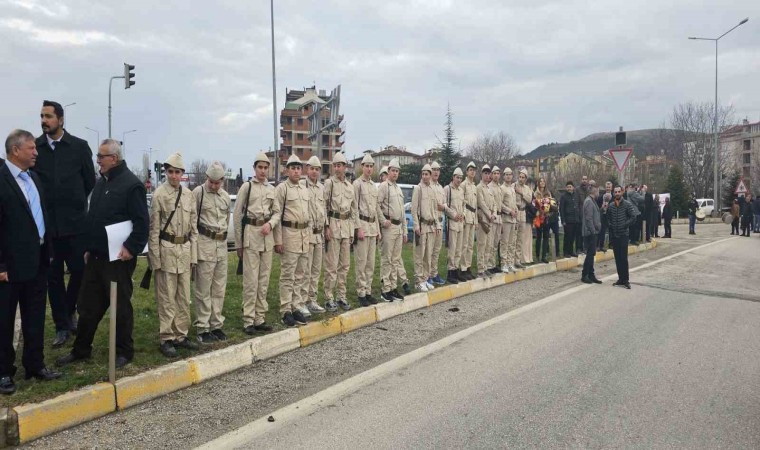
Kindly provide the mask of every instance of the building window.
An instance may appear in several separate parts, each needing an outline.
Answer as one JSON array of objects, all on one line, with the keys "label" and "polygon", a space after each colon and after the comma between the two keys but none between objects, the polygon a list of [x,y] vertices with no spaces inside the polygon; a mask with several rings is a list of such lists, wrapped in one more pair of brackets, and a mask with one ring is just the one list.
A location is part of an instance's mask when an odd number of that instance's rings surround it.
[{"label": "building window", "polygon": [[750,153],[744,153],[743,156],[743,164],[749,165],[751,162],[751,157]]},{"label": "building window", "polygon": [[298,118],[297,121],[297,126],[302,126],[304,121],[304,119],[302,118]]},{"label": "building window", "polygon": [[329,136],[322,135],[322,145],[329,145]]},{"label": "building window", "polygon": [[322,157],[323,160],[330,160],[330,151],[328,148],[327,150],[323,150]]},{"label": "building window", "polygon": [[743,141],[743,150],[745,151],[749,151],[751,148],[751,141],[748,139]]}]

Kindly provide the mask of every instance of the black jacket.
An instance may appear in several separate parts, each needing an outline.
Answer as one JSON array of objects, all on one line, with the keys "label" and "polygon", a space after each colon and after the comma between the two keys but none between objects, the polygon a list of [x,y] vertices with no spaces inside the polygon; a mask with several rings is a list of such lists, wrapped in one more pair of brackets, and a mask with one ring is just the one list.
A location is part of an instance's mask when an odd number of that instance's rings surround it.
[{"label": "black jacket", "polygon": [[125,221],[133,221],[133,231],[123,245],[134,257],[141,254],[148,240],[149,219],[146,198],[145,188],[138,178],[128,169],[126,162],[122,162],[98,180],[92,193],[89,210],[85,223],[85,250],[94,254],[108,257],[108,244],[105,226]]},{"label": "black jacket", "polygon": [[42,247],[35,222],[31,210],[23,192],[11,173],[7,165],[3,164],[0,168],[0,272],[8,272],[9,282],[23,282],[32,280],[39,273],[42,268],[49,266],[49,259],[52,255],[49,239],[50,235],[48,226],[49,222],[44,200],[44,193],[39,179],[32,171],[31,178],[35,183],[39,192],[41,205],[46,228],[45,241]]},{"label": "black jacket", "polygon": [[695,215],[696,211],[699,207],[698,203],[697,203],[696,199],[693,199],[689,201],[687,205],[688,209],[688,214],[691,215]]},{"label": "black jacket", "polygon": [[606,213],[608,220],[608,228],[611,236],[620,237],[627,237],[629,233],[629,227],[635,223],[638,215],[640,214],[638,210],[629,200],[621,199],[620,205],[618,207],[613,200],[608,206],[607,213]]},{"label": "black jacket", "polygon": [[652,194],[648,192],[644,194],[644,210],[645,218],[648,219],[653,216],[652,215],[654,203],[654,198]]},{"label": "black jacket", "polygon": [[92,157],[92,153],[87,142],[65,131],[55,150],[50,148],[45,133],[36,139],[36,145],[38,156],[33,170],[38,174],[44,188],[52,238],[76,235],[82,232],[87,209],[87,198],[95,185],[95,172]]},{"label": "black jacket", "polygon": [[560,218],[564,224],[565,223],[576,224],[581,223],[581,219],[580,214],[576,200],[576,195],[565,191],[560,198]]},{"label": "black jacket", "polygon": [[673,217],[673,213],[671,203],[667,201],[663,207],[662,216],[663,220],[667,221],[671,221]]}]

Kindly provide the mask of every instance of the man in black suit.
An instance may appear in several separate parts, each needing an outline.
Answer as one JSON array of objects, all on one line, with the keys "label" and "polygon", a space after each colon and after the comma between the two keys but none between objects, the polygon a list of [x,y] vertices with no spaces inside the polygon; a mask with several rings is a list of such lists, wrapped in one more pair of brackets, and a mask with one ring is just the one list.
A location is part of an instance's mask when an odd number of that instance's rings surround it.
[{"label": "man in black suit", "polygon": [[[82,232],[84,228],[87,205],[87,198],[95,185],[95,174],[91,151],[86,141],[71,135],[64,128],[64,111],[59,103],[45,100],[40,115],[43,134],[36,139],[38,158],[33,170],[39,175],[45,196],[54,255],[48,275],[48,286],[51,311],[56,328],[56,336],[53,342],[53,347],[63,346],[68,340],[71,332],[76,332],[76,304],[84,270]],[[70,272],[68,287],[64,283],[64,263]]]},{"label": "man in black suit", "polygon": [[642,217],[645,224],[645,236],[646,242],[651,242],[651,235],[654,234],[653,218],[654,204],[654,198],[652,193],[648,192],[648,187],[644,184],[641,189],[644,196],[644,209]]},{"label": "man in black suit", "polygon": [[39,178],[29,169],[35,165],[37,154],[33,135],[26,130],[15,130],[10,133],[5,142],[7,162],[0,167],[0,393],[8,395],[14,393],[16,388],[13,379],[16,371],[13,338],[17,304],[20,306],[22,331],[24,340],[22,361],[26,379],[35,378],[46,381],[59,378],[61,374],[48,370],[44,364],[44,337],[46,274],[50,263],[51,249],[46,223],[46,212],[43,200],[44,194]]}]

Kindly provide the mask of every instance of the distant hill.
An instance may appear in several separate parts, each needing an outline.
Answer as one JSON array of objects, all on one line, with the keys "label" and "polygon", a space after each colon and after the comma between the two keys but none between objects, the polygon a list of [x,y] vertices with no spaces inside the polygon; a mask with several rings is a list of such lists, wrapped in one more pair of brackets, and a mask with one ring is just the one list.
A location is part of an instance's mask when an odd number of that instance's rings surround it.
[{"label": "distant hill", "polygon": [[[614,147],[615,141],[615,132],[602,132],[591,134],[579,140],[566,143],[553,143],[541,145],[525,155],[526,158],[531,159],[573,152],[577,153],[581,152],[589,154],[600,154],[606,150]],[[628,146],[633,146],[635,154],[639,157],[646,155],[652,154],[658,151],[656,142],[660,129],[645,129],[643,130],[637,130],[627,131],[627,140]]]}]

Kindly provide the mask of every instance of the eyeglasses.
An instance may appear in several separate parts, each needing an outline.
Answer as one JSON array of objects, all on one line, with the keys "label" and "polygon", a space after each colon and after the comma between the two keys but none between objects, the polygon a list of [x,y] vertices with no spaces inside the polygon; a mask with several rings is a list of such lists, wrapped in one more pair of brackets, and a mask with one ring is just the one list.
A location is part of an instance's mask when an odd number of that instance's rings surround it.
[{"label": "eyeglasses", "polygon": [[98,160],[103,159],[103,158],[111,156],[116,156],[112,154],[103,154],[97,153],[96,156]]}]

